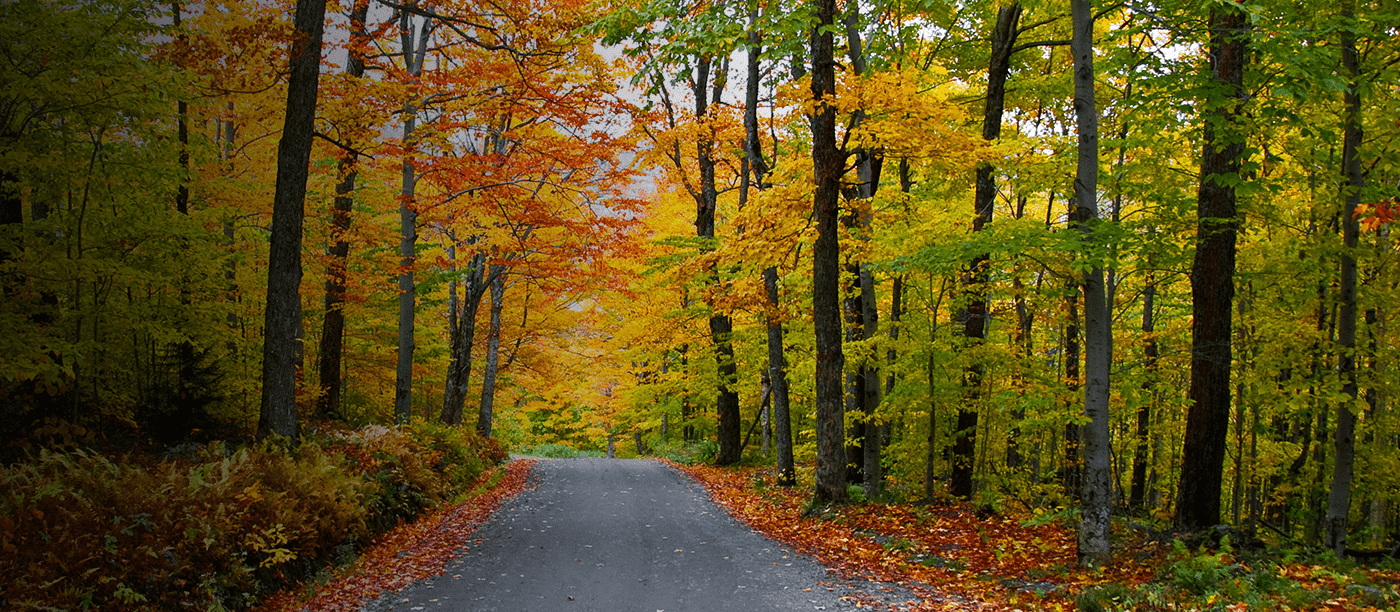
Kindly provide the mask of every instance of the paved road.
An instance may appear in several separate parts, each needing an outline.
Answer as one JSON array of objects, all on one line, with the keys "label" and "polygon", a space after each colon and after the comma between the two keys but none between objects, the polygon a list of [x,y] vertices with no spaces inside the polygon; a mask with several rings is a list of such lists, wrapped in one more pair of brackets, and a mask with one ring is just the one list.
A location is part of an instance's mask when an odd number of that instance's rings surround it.
[{"label": "paved road", "polygon": [[882,586],[865,583],[846,585],[824,566],[750,530],[712,503],[701,486],[661,464],[646,460],[575,459],[539,461],[532,475],[538,485],[503,506],[477,533],[479,537],[441,576],[379,599],[366,611],[405,610],[677,612],[688,611],[833,610],[855,607],[839,598],[855,587],[878,593]]}]

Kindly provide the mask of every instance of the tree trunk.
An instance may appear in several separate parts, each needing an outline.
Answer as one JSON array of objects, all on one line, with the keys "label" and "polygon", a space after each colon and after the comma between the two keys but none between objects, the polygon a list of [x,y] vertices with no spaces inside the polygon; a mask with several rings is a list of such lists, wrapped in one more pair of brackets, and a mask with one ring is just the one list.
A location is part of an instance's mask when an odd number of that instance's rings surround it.
[{"label": "tree trunk", "polygon": [[1346,546],[1353,466],[1358,388],[1356,373],[1357,272],[1356,249],[1358,244],[1359,224],[1355,214],[1364,188],[1364,176],[1359,157],[1359,148],[1363,140],[1362,112],[1359,79],[1360,73],[1355,31],[1354,0],[1347,0],[1342,10],[1343,26],[1341,30],[1342,62],[1350,81],[1344,96],[1344,138],[1342,164],[1345,181],[1343,185],[1344,205],[1341,217],[1344,246],[1341,257],[1339,290],[1341,302],[1338,315],[1338,340],[1341,346],[1337,371],[1342,380],[1345,399],[1337,405],[1337,423],[1334,432],[1334,466],[1326,518],[1325,543],[1339,558],[1343,556]]},{"label": "tree trunk", "polygon": [[486,272],[486,257],[484,252],[477,252],[472,257],[463,279],[463,294],[460,308],[456,306],[455,287],[452,294],[449,319],[450,349],[451,356],[445,386],[443,409],[440,418],[441,422],[451,425],[460,425],[463,421],[464,407],[469,385],[477,315],[481,301],[490,286],[491,281]]},{"label": "tree trunk", "polygon": [[[1086,377],[1084,411],[1089,421],[1083,432],[1085,468],[1083,473],[1081,516],[1078,537],[1078,555],[1082,566],[1103,567],[1110,560],[1109,533],[1112,496],[1110,429],[1110,372],[1112,349],[1110,330],[1111,318],[1102,265],[1095,262],[1084,277]],[[1093,18],[1090,0],[1071,0],[1073,26],[1072,53],[1074,60],[1074,102],[1078,131],[1078,158],[1074,194],[1080,226],[1086,241],[1092,241],[1092,228],[1087,223],[1097,218],[1098,158],[1098,114],[1095,104],[1093,54]]]},{"label": "tree trunk", "polygon": [[[727,466],[739,461],[741,426],[738,394],[732,388],[735,383],[736,369],[732,341],[732,322],[727,315],[715,310],[713,298],[706,298],[710,309],[709,325],[719,377],[716,404],[719,420],[717,434],[720,447],[715,463]],[[698,238],[714,239],[718,195],[715,174],[716,165],[713,154],[713,132],[697,141],[697,156],[700,173],[700,190],[695,195],[697,210],[695,225]],[[703,56],[699,62],[693,94],[695,98],[695,117],[707,118],[710,98],[707,94],[711,70],[711,59]],[[717,99],[723,90],[724,74],[716,74],[713,94]],[[711,286],[718,286],[718,268],[713,263],[707,273]]]},{"label": "tree trunk", "polygon": [[[985,366],[978,362],[965,368],[963,380],[963,402],[959,405],[954,445],[950,493],[965,500],[974,493],[974,469],[978,416]],[[999,139],[1004,108],[1005,86],[1009,73],[1009,62],[1018,32],[1017,24],[1023,9],[1017,2],[1000,8],[992,37],[986,101],[984,108],[983,139],[993,141]],[[986,293],[989,282],[989,255],[980,253],[969,263],[963,283],[966,297],[963,334],[970,348],[985,342],[989,315],[989,302]],[[973,230],[979,232],[992,220],[996,191],[994,168],[984,161],[977,169]]]},{"label": "tree trunk", "polygon": [[[788,385],[784,347],[784,332],[781,317],[777,267],[764,268],[763,277],[767,303],[765,316],[767,332],[768,369],[767,374],[770,386],[770,406],[769,419],[772,424],[773,444],[777,454],[778,482],[781,486],[795,486],[796,482],[792,443]],[[755,10],[750,13],[744,119],[745,131],[746,162],[751,171],[754,185],[759,190],[764,189],[768,166],[763,157],[759,137],[757,111],[760,81],[761,33],[755,28],[759,13]]]},{"label": "tree trunk", "polygon": [[1148,271],[1143,294],[1143,312],[1141,328],[1144,336],[1143,343],[1143,352],[1145,379],[1142,384],[1145,400],[1138,408],[1136,426],[1136,443],[1129,498],[1129,507],[1140,512],[1145,510],[1147,479],[1147,466],[1149,459],[1149,454],[1151,415],[1156,393],[1154,388],[1158,365],[1158,348],[1155,336],[1154,313],[1154,301],[1156,289],[1153,273]]},{"label": "tree trunk", "polygon": [[1227,93],[1228,100],[1210,100],[1203,109],[1204,136],[1198,196],[1196,251],[1192,267],[1193,325],[1190,401],[1184,437],[1176,525],[1189,530],[1216,525],[1220,519],[1222,469],[1227,437],[1231,396],[1230,377],[1232,365],[1231,341],[1237,220],[1234,181],[1239,180],[1240,160],[1245,148],[1241,128],[1245,65],[1248,57],[1249,27],[1246,13],[1229,5],[1215,5],[1210,14],[1212,80]]},{"label": "tree trunk", "polygon": [[298,0],[294,21],[297,32],[290,53],[290,70],[284,127],[278,150],[278,162],[271,228],[263,366],[263,381],[258,428],[259,439],[277,435],[294,441],[299,434],[296,398],[296,340],[301,311],[299,293],[301,274],[301,245],[306,187],[315,119],[325,6],[325,0]]},{"label": "tree trunk", "polygon": [[816,237],[813,249],[813,310],[815,341],[815,400],[817,449],[814,500],[818,502],[843,502],[848,499],[846,490],[842,395],[843,351],[842,347],[839,285],[840,279],[840,256],[838,240],[839,190],[845,160],[836,143],[835,72],[834,47],[831,31],[836,13],[836,0],[811,0],[816,26],[810,31],[811,77],[812,96],[817,105],[810,117],[813,139],[812,151],[814,170],[813,222],[816,227]]},{"label": "tree trunk", "polygon": [[478,416],[477,431],[482,437],[488,438],[492,437],[493,410],[499,359],[499,350],[501,331],[501,322],[505,284],[504,265],[492,265],[491,277],[489,283],[491,300],[486,362],[484,367],[481,399]]},{"label": "tree trunk", "polygon": [[[410,421],[412,413],[412,367],[415,348],[415,318],[416,290],[414,269],[416,260],[416,205],[414,201],[417,177],[411,153],[406,155],[402,163],[400,210],[400,246],[398,342],[395,395],[395,423],[403,425]],[[433,24],[430,18],[425,19],[416,39],[411,12],[403,8],[400,12],[400,35],[406,73],[410,79],[416,79],[421,73]],[[415,150],[412,141],[418,109],[415,102],[409,102],[403,111],[402,138],[404,148],[409,151]]]},{"label": "tree trunk", "polygon": [[[1068,316],[1064,334],[1064,369],[1067,389],[1076,396],[1081,387],[1079,307],[1078,298],[1079,289],[1078,283],[1070,282],[1067,288],[1066,301]],[[1064,435],[1062,469],[1062,481],[1066,494],[1078,500],[1081,493],[1081,464],[1080,459],[1081,437],[1081,426],[1075,422],[1065,424]],[[1071,199],[1071,216],[1075,211]]]},{"label": "tree trunk", "polygon": [[[335,188],[332,224],[332,244],[326,249],[330,260],[326,272],[323,327],[320,342],[318,371],[320,391],[316,413],[320,418],[339,419],[341,415],[341,378],[344,325],[344,307],[346,287],[349,245],[344,235],[350,227],[354,188],[357,178],[357,155],[352,149],[354,142],[347,142],[347,150],[343,151],[337,165],[339,180]],[[363,42],[369,0],[357,0],[350,15],[351,31],[349,58],[346,68],[346,75],[357,79],[364,76],[365,68],[364,59],[358,48]]]}]

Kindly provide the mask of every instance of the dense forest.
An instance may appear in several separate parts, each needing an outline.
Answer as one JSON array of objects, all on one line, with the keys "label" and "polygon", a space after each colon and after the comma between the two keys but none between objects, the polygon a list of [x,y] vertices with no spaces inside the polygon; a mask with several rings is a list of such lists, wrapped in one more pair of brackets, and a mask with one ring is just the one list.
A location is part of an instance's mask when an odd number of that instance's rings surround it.
[{"label": "dense forest", "polygon": [[951,501],[1074,517],[1081,563],[1107,562],[1111,516],[1190,531],[1226,523],[1242,535],[1358,553],[1400,546],[1400,418],[1395,410],[1397,344],[1387,325],[1400,283],[1389,226],[1400,212],[1399,9],[1391,2],[1163,1],[668,1],[232,0],[191,4],[122,0],[71,3],[21,0],[0,4],[0,322],[0,455],[16,466],[64,449],[157,455],[213,441],[294,440],[343,427],[462,427],[515,448],[544,442],[632,455],[679,445],[707,449],[714,464],[765,463],[820,503],[864,499]]}]

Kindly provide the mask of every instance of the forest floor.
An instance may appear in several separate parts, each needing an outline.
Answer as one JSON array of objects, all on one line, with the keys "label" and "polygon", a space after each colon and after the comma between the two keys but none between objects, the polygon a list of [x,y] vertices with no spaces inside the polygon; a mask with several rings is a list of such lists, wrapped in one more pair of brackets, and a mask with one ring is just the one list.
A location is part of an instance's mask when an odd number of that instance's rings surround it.
[{"label": "forest floor", "polygon": [[464,501],[443,506],[411,523],[401,525],[384,534],[349,566],[337,569],[328,568],[316,579],[300,587],[275,594],[254,608],[254,612],[348,612],[357,611],[383,594],[400,591],[416,582],[442,574],[459,550],[470,542],[474,532],[506,501],[518,495],[531,486],[529,479],[534,460],[514,460],[494,469]]},{"label": "forest floor", "polygon": [[[1371,567],[1300,549],[1234,550],[1227,545],[1193,550],[1163,534],[1115,521],[1113,564],[1100,572],[1077,566],[1075,532],[1067,514],[990,513],[966,504],[857,503],[823,508],[809,507],[809,487],[779,488],[774,468],[683,465],[661,460],[700,482],[716,504],[752,529],[836,570],[841,580],[897,585],[900,596],[845,590],[842,607],[911,611],[950,610],[1083,610],[1356,611],[1400,609],[1400,564],[1390,562]],[[530,477],[534,459],[517,460],[504,466],[467,499],[386,534],[349,567],[327,571],[314,583],[268,598],[256,612],[359,611],[377,598],[444,575],[500,505],[539,484]]]},{"label": "forest floor", "polygon": [[1367,567],[1314,552],[1275,549],[1238,551],[1226,545],[1192,550],[1165,534],[1115,521],[1112,565],[1100,571],[1078,568],[1076,536],[1067,514],[992,513],[964,503],[930,504],[859,503],[815,509],[809,506],[810,487],[777,487],[774,468],[679,466],[706,487],[715,502],[752,528],[844,572],[847,577],[900,584],[920,598],[895,604],[879,601],[862,602],[875,609],[910,610],[1217,610],[1235,612],[1246,610],[1400,610],[1400,564],[1390,561],[1378,567]]}]

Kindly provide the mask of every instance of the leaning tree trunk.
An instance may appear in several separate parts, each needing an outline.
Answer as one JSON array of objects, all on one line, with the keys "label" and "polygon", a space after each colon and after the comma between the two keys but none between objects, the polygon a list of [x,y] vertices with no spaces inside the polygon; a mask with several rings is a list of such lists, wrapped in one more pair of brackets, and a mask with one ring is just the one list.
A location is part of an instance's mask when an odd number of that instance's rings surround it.
[{"label": "leaning tree trunk", "polygon": [[1245,141],[1238,132],[1244,115],[1244,74],[1249,44],[1248,15],[1231,4],[1213,5],[1210,15],[1212,81],[1228,93],[1228,99],[1213,102],[1204,109],[1203,146],[1198,197],[1196,251],[1192,267],[1193,322],[1190,401],[1184,437],[1176,525],[1190,530],[1215,525],[1219,521],[1223,462],[1229,425],[1232,322],[1236,237],[1238,225],[1234,182],[1238,180]]},{"label": "leaning tree trunk", "polygon": [[325,7],[325,0],[298,0],[294,21],[297,34],[292,45],[285,122],[279,149],[270,243],[263,365],[263,385],[257,434],[260,439],[278,435],[294,441],[298,435],[298,418],[296,400],[296,344],[300,318],[301,245],[306,187],[315,118]]},{"label": "leaning tree trunk", "polygon": [[838,238],[839,191],[844,159],[836,143],[835,73],[834,46],[831,30],[836,12],[836,0],[811,0],[816,26],[810,31],[811,93],[817,104],[810,119],[813,138],[812,151],[814,171],[813,222],[816,227],[816,238],[813,248],[813,310],[815,341],[815,396],[817,451],[814,500],[818,502],[845,502],[848,498],[846,488],[842,396],[843,353],[841,336],[840,277],[840,258]]}]

